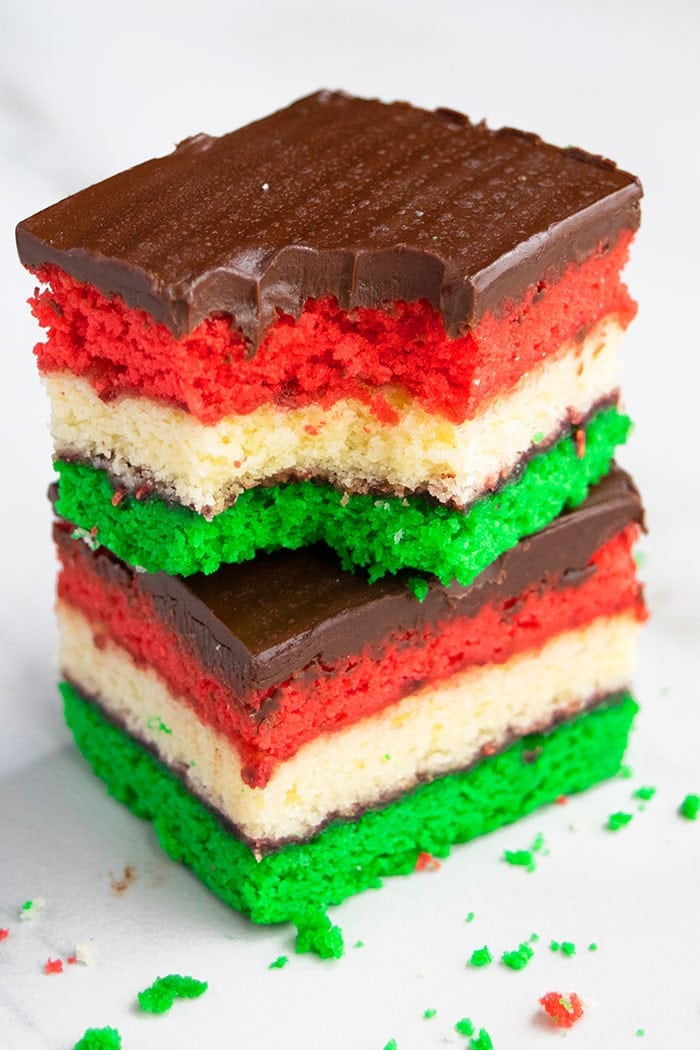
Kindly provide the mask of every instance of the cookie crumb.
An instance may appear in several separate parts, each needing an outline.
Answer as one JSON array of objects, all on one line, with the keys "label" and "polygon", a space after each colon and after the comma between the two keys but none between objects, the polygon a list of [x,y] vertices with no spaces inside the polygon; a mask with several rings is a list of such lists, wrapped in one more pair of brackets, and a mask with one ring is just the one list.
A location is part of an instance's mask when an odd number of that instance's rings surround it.
[{"label": "cookie crumb", "polygon": [[323,910],[315,908],[309,908],[293,920],[297,930],[295,950],[298,954],[307,953],[315,953],[323,959],[340,958],[344,953],[344,947],[342,931],[338,926],[334,926]]},{"label": "cookie crumb", "polygon": [[518,971],[525,968],[535,953],[527,942],[522,942],[517,949],[510,951],[504,951],[501,957],[503,964],[513,970]]},{"label": "cookie crumb", "polygon": [[468,965],[479,968],[489,965],[492,961],[492,956],[488,947],[484,946],[481,948],[473,951],[469,960]]},{"label": "cookie crumb", "polygon": [[687,794],[679,808],[680,815],[689,820],[697,820],[700,810],[700,796],[696,794]]},{"label": "cookie crumb", "polygon": [[88,1028],[82,1037],[74,1046],[74,1050],[121,1050],[122,1043],[121,1036],[117,1029],[108,1026],[100,1028]]},{"label": "cookie crumb", "polygon": [[617,811],[617,812],[610,814],[606,825],[608,830],[615,832],[626,826],[633,818],[632,814],[621,811]]},{"label": "cookie crumb", "polygon": [[149,987],[138,993],[137,998],[140,1009],[145,1012],[160,1014],[170,1010],[176,998],[199,998],[207,989],[209,984],[191,977],[177,974],[171,974],[164,977],[158,977]]},{"label": "cookie crumb", "polygon": [[560,992],[550,992],[541,997],[539,1001],[545,1011],[552,1019],[557,1026],[563,1028],[571,1028],[583,1015],[583,1005],[581,999],[575,992],[565,995]]},{"label": "cookie crumb", "polygon": [[18,918],[22,921],[34,920],[45,907],[46,903],[44,899],[39,897],[25,901],[20,910]]}]

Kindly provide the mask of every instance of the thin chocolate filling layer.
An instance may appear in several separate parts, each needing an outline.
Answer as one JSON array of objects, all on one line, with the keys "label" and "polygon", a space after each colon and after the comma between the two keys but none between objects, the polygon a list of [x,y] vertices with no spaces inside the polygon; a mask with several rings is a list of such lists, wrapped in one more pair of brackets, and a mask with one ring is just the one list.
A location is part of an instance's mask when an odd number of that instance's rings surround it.
[{"label": "thin chocolate filling layer", "polygon": [[323,91],[219,139],[201,133],[183,142],[168,156],[152,160],[88,188],[21,222],[16,230],[20,260],[32,270],[53,263],[74,277],[147,312],[179,338],[216,311],[230,314],[254,350],[280,312],[298,317],[307,299],[333,295],[342,308],[382,307],[385,302],[427,300],[442,314],[449,337],[461,335],[488,312],[499,314],[541,279],[553,279],[639,224],[640,182],[608,161],[574,148],[559,149],[530,134],[508,128],[494,131],[451,110],[424,111],[403,103],[386,104]]},{"label": "thin chocolate filling layer", "polygon": [[370,585],[362,576],[341,571],[334,556],[323,547],[258,555],[253,561],[222,567],[215,574],[184,577],[137,572],[102,547],[93,552],[82,540],[71,540],[71,526],[59,521],[53,529],[59,548],[73,546],[107,583],[151,595],[159,619],[187,640],[203,665],[227,683],[242,700],[252,691],[266,689],[309,667],[317,675],[320,665],[330,664],[382,641],[388,634],[412,631],[459,616],[472,617],[485,605],[517,596],[534,583],[541,582],[543,587],[571,586],[586,579],[593,570],[588,563],[594,552],[631,522],[643,523],[643,509],[637,490],[628,475],[617,467],[591,491],[586,501],[501,556],[466,588],[454,583],[447,588],[432,579],[424,602],[419,602],[406,586],[406,574],[386,577]]},{"label": "thin chocolate filling layer", "polygon": [[[330,813],[316,826],[311,834],[305,837],[288,837],[277,839],[252,839],[244,833],[242,829],[193,788],[188,776],[188,767],[184,764],[178,768],[167,766],[170,771],[182,781],[187,790],[197,798],[217,819],[222,827],[247,846],[259,859],[290,845],[303,843],[314,838],[330,825],[339,820],[344,823],[356,822],[368,811],[381,809],[406,794],[405,790],[397,792],[388,792],[376,798],[371,805],[357,805],[342,814]],[[533,736],[533,749],[523,753],[523,762],[535,762],[539,755],[537,737],[550,732],[572,718],[572,711],[561,709],[552,712],[551,717],[529,729],[526,738]],[[523,738],[523,734],[507,731],[497,742],[484,748],[481,755],[467,766],[450,770],[447,777],[467,773],[482,761],[502,753],[517,740]],[[620,693],[594,695],[578,706],[573,714],[573,720],[600,706],[611,706],[621,701],[628,694]],[[98,698],[87,694],[68,678],[66,679],[79,697],[96,708],[107,722],[130,735],[125,725],[111,713],[103,709]],[[163,765],[162,760],[152,743],[138,739],[137,743]],[[435,776],[417,775],[410,791],[435,780]]]}]

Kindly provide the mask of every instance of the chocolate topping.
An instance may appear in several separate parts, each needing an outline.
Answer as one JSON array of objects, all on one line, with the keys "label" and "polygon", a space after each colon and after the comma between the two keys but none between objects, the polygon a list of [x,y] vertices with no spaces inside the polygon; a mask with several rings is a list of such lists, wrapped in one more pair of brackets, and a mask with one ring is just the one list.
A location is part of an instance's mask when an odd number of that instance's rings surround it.
[{"label": "chocolate topping", "polygon": [[494,131],[450,110],[423,111],[402,103],[388,104],[322,91],[220,139],[201,134],[182,142],[170,155],[147,162],[86,189],[25,220],[16,228],[19,257],[30,269],[52,264],[147,312],[179,338],[212,313],[225,311],[255,348],[280,311],[298,317],[307,299],[333,294],[342,308],[381,307],[387,301],[427,299],[443,316],[448,335],[455,337],[474,325],[487,312],[499,312],[542,278],[552,279],[639,222],[640,182],[611,162],[576,149],[551,147],[534,135],[507,128]]},{"label": "chocolate topping", "polygon": [[[593,570],[588,564],[593,552],[632,521],[643,522],[643,512],[639,494],[627,474],[615,467],[581,506],[560,516],[554,522],[500,557],[467,588],[454,584],[447,588],[432,580],[426,599],[421,603],[407,590],[405,577],[386,577],[370,586],[361,576],[340,571],[332,555],[321,548],[257,556],[253,562],[223,567],[214,574],[184,578],[136,572],[101,547],[93,554],[84,543],[80,548],[103,578],[124,587],[132,586],[152,596],[158,617],[188,640],[206,667],[227,681],[242,700],[252,691],[266,689],[307,668],[315,676],[323,666],[384,641],[390,633],[412,631],[459,616],[474,616],[485,604],[517,596],[534,582],[547,586],[570,586],[583,581]],[[71,544],[70,527],[58,524],[54,531],[59,544]]]}]

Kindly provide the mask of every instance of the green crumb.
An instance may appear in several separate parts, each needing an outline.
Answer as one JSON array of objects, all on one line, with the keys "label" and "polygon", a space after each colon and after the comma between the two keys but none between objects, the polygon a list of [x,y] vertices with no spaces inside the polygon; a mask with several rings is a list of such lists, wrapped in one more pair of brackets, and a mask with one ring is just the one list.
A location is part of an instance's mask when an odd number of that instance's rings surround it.
[{"label": "green crumb", "polygon": [[680,815],[689,820],[697,820],[700,809],[700,796],[696,794],[687,794],[679,808]]},{"label": "green crumb", "polygon": [[455,1031],[460,1034],[469,1037],[474,1034],[474,1025],[470,1018],[465,1017],[458,1021],[454,1026]]},{"label": "green crumb", "polygon": [[391,760],[391,756],[389,753],[385,753],[382,758],[386,761],[390,761]]},{"label": "green crumb", "polygon": [[32,920],[44,909],[46,901],[42,898],[28,899],[21,906],[19,914],[19,919],[24,921],[28,920]]},{"label": "green crumb", "polygon": [[319,908],[309,908],[292,920],[297,929],[295,948],[296,954],[309,953],[316,953],[321,959],[340,958],[344,953],[344,945],[342,931],[339,927],[333,925],[323,909]]},{"label": "green crumb", "polygon": [[529,939],[531,943],[538,943],[540,939],[539,935],[536,933],[532,933]]},{"label": "green crumb", "polygon": [[420,577],[412,576],[407,579],[406,584],[409,590],[420,603],[424,601],[428,594],[429,590],[429,585],[426,579]]},{"label": "green crumb", "polygon": [[470,957],[468,965],[479,968],[489,965],[494,960],[487,946],[485,946],[479,949],[475,949]]},{"label": "green crumb", "polygon": [[122,1043],[121,1036],[117,1029],[110,1027],[104,1027],[100,1028],[88,1028],[82,1037],[74,1046],[74,1050],[121,1050]]},{"label": "green crumb", "polygon": [[191,999],[200,997],[208,988],[208,983],[190,977],[177,974],[173,974],[158,978],[148,988],[138,993],[137,997],[140,1009],[146,1012],[159,1014],[165,1012],[171,1008],[176,998],[187,998]]},{"label": "green crumb", "polygon": [[576,948],[574,942],[563,941],[561,944],[561,952],[566,956],[570,957],[576,954]]},{"label": "green crumb", "polygon": [[634,1034],[638,1037],[643,1037],[645,1034],[645,1030],[642,1028],[638,1028]]},{"label": "green crumb", "polygon": [[172,729],[166,726],[165,724],[159,716],[153,716],[147,720],[147,729],[156,730],[164,733],[168,735],[172,735]]},{"label": "green crumb", "polygon": [[588,946],[588,951],[590,952],[594,952],[598,951],[598,944],[595,942],[591,942]]},{"label": "green crumb", "polygon": [[533,856],[530,850],[524,850],[506,850],[504,853],[504,860],[509,864],[516,866],[530,867],[533,862]]},{"label": "green crumb", "polygon": [[549,947],[552,952],[560,951],[559,950],[561,946],[559,942],[555,940],[551,940]]},{"label": "green crumb", "polygon": [[[545,842],[544,836],[539,832],[529,847],[530,848],[517,850],[508,850],[504,851],[504,860],[511,865],[524,867],[529,872],[536,870],[536,854],[543,849]],[[549,851],[543,851],[545,855]]]},{"label": "green crumb", "polygon": [[475,917],[475,913],[473,911],[468,913],[466,917],[465,922],[469,923],[473,922],[473,921]]},{"label": "green crumb", "polygon": [[269,965],[268,969],[281,969],[285,967],[289,961],[288,956],[284,955],[280,955],[271,963]]},{"label": "green crumb", "polygon": [[643,801],[648,801],[652,799],[656,793],[657,788],[650,786],[642,786],[633,792],[633,797]]},{"label": "green crumb", "polygon": [[477,1037],[470,1039],[469,1046],[470,1050],[493,1050],[493,1042],[488,1032],[484,1028],[480,1028]]},{"label": "green crumb", "polygon": [[534,954],[532,947],[526,942],[522,942],[517,949],[510,951],[504,951],[501,957],[501,961],[508,967],[513,970],[519,971],[525,968]]},{"label": "green crumb", "polygon": [[423,1014],[423,1019],[430,1019],[434,1018],[437,1014],[437,1009],[433,1008],[427,1008]]},{"label": "green crumb", "polygon": [[543,432],[539,431],[532,436],[532,444],[538,444],[543,441],[545,436]]},{"label": "green crumb", "polygon": [[626,826],[633,818],[632,814],[621,811],[617,811],[608,817],[607,826],[608,830],[613,831],[617,831]]},{"label": "green crumb", "polygon": [[355,943],[354,942],[353,948],[357,949],[362,948],[365,946],[363,941],[358,939]]},{"label": "green crumb", "polygon": [[383,1050],[397,1050],[397,1042],[395,1038],[391,1038],[386,1044]]}]

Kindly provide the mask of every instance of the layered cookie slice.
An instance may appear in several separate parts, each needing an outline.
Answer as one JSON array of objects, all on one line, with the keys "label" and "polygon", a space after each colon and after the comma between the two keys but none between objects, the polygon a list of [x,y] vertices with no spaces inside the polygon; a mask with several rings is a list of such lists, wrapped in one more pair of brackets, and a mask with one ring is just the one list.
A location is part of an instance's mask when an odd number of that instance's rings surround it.
[{"label": "layered cookie slice", "polygon": [[645,612],[631,551],[642,517],[638,496],[628,477],[616,468],[579,506],[503,555],[469,586],[425,581],[421,601],[407,589],[402,575],[372,584],[340,571],[325,551],[280,552],[189,579],[136,571],[103,548],[93,549],[62,522],[54,530],[62,564],[58,605],[66,714],[78,745],[115,796],[155,824],[161,844],[231,904],[261,922],[289,919],[310,904],[324,907],[377,882],[382,875],[412,870],[421,851],[444,856],[450,847],[618,771],[636,705],[628,693],[637,630]]},{"label": "layered cookie slice", "polygon": [[608,161],[510,129],[491,130],[449,110],[427,111],[323,92],[225,137],[195,136],[174,151],[74,195],[19,224],[19,257],[40,279],[32,306],[48,337],[36,350],[52,402],[52,427],[60,477],[59,512],[128,561],[154,571],[188,574],[251,558],[257,552],[324,542],[337,550],[345,566],[366,566],[372,579],[409,566],[466,585],[499,554],[584,498],[588,488],[608,472],[615,446],[625,440],[630,422],[618,409],[618,341],[636,311],[620,276],[639,217],[640,183]]}]

